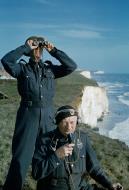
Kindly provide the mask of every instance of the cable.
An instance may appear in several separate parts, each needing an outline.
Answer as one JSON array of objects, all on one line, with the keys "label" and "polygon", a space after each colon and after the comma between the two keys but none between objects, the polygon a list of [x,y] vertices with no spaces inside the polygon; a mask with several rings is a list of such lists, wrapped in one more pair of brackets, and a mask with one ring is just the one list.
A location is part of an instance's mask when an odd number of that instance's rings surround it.
[{"label": "cable", "polygon": [[73,190],[76,190],[72,176],[67,162],[65,157],[64,159],[65,165],[66,165],[69,176],[71,180],[71,183],[73,187]]}]

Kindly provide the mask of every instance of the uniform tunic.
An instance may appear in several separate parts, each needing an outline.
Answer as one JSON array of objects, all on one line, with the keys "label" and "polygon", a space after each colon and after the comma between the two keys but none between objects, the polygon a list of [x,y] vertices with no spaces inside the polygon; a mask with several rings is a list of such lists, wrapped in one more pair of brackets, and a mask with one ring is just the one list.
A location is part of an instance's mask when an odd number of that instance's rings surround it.
[{"label": "uniform tunic", "polygon": [[75,135],[75,144],[72,155],[67,157],[63,159],[58,158],[55,152],[56,149],[65,144],[68,143],[68,139],[65,139],[63,135],[62,136],[58,129],[56,129],[44,135],[37,143],[32,163],[32,175],[35,180],[38,180],[37,185],[37,190],[81,190],[92,190],[92,187],[88,184],[84,178],[84,175],[87,173],[94,179],[99,183],[105,187],[110,189],[112,185],[112,184],[103,171],[98,161],[95,153],[91,145],[89,138],[86,133],[76,131],[74,135]]},{"label": "uniform tunic", "polygon": [[28,167],[31,161],[34,150],[36,140],[39,134],[42,134],[53,129],[53,97],[55,93],[55,79],[68,75],[76,69],[76,65],[73,60],[69,57],[62,51],[59,50],[54,47],[50,54],[58,60],[62,64],[56,65],[51,64],[47,65],[43,64],[41,60],[38,64],[34,62],[31,58],[27,64],[17,63],[20,58],[25,54],[31,51],[30,47],[26,43],[26,45],[21,46],[14,50],[8,53],[3,57],[1,61],[6,71],[13,77],[17,79],[17,83],[18,91],[21,97],[21,102],[17,114],[14,134],[12,144],[12,154],[13,154],[11,163],[7,178],[4,187],[5,190],[20,190],[22,187]]}]

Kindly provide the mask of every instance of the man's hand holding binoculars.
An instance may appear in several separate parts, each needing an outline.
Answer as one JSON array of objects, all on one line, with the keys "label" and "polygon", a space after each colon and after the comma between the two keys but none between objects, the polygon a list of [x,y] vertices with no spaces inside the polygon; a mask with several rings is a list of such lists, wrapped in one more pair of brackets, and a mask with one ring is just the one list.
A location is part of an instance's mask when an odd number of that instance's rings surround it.
[{"label": "man's hand holding binoculars", "polygon": [[35,45],[34,40],[31,39],[27,41],[27,43],[30,47],[32,50],[38,48],[38,44],[36,44]]},{"label": "man's hand holding binoculars", "polygon": [[27,43],[33,51],[33,49],[35,49],[39,48],[38,47],[42,49],[45,48],[49,53],[54,47],[54,45],[46,40],[44,39],[39,40],[37,39],[29,39],[27,42]]},{"label": "man's hand holding binoculars", "polygon": [[44,47],[49,53],[54,47],[55,46],[51,43],[47,41],[47,43]]}]

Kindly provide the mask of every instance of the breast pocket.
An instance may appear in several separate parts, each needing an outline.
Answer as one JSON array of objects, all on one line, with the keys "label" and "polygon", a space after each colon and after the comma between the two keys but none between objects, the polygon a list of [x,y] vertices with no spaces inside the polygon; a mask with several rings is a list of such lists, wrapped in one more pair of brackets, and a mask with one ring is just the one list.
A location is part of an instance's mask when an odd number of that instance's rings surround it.
[{"label": "breast pocket", "polygon": [[72,173],[82,173],[86,171],[86,156],[82,153],[81,152],[78,156],[76,161],[74,161],[76,162],[71,165],[72,167]]},{"label": "breast pocket", "polygon": [[23,75],[20,79],[19,77],[18,83],[18,87],[20,94],[22,94],[26,95],[28,93],[29,79],[29,75],[25,74],[27,75]]},{"label": "breast pocket", "polygon": [[54,89],[55,85],[54,75],[51,70],[48,70],[46,73],[46,81],[47,89],[49,90]]},{"label": "breast pocket", "polygon": [[36,82],[33,75],[31,74],[32,75],[28,74],[25,74],[22,79],[21,81],[22,89],[25,94],[27,93],[29,95],[30,94],[34,94],[32,93],[37,92],[37,87]]}]

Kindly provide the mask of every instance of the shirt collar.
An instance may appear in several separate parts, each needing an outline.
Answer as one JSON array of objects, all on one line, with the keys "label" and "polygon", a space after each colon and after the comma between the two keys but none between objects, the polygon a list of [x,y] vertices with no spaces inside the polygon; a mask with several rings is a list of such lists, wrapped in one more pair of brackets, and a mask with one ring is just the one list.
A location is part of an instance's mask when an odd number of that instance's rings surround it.
[{"label": "shirt collar", "polygon": [[32,67],[36,68],[39,64],[39,67],[43,68],[44,66],[44,64],[41,59],[38,64],[31,58],[29,59],[29,63]]}]

